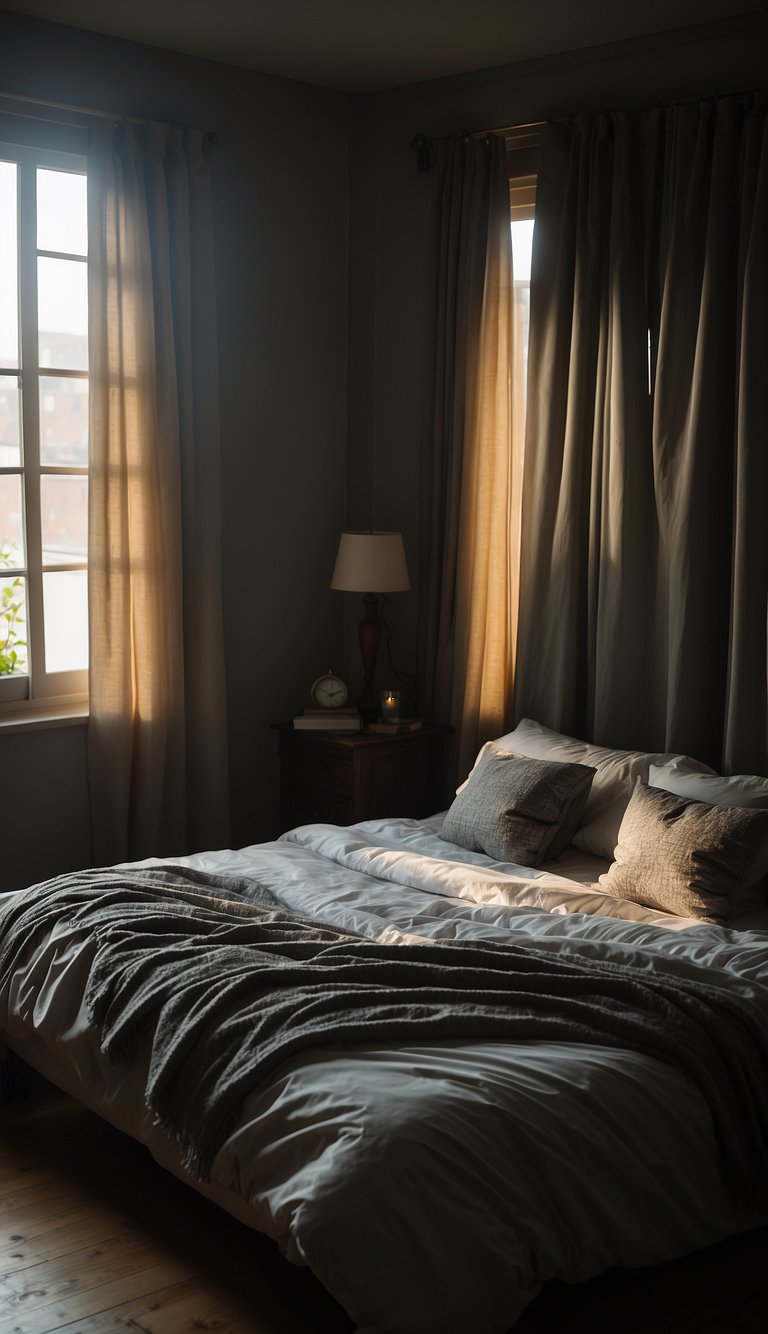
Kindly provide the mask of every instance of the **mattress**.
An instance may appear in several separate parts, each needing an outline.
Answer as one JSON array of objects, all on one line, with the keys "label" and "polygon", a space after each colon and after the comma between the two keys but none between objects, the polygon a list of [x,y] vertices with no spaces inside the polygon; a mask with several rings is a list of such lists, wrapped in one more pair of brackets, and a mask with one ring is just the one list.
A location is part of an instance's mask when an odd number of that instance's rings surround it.
[{"label": "mattress", "polygon": [[[146,1106],[147,1050],[123,1064],[106,1061],[83,1001],[94,942],[75,921],[62,920],[42,939],[35,939],[0,998],[0,1025],[11,1047],[49,1078],[149,1148],[156,1160],[248,1225],[272,1237],[289,1260],[309,1267],[366,1334],[504,1334],[551,1277],[577,1283],[612,1266],[650,1266],[767,1221],[764,1211],[737,1207],[722,1179],[710,1110],[695,1085],[677,1067],[633,1051],[547,1041],[332,1045],[294,1055],[247,1097],[206,1182],[191,1179],[182,1167],[179,1147]],[[719,927],[640,908],[597,891],[601,861],[570,848],[558,862],[535,870],[491,861],[441,840],[439,815],[429,820],[376,820],[349,827],[306,825],[273,842],[167,860],[205,871],[253,877],[283,905],[338,929],[392,944],[428,940],[500,941],[700,977],[726,992],[735,988],[765,1014],[768,982],[768,937],[759,914],[745,929]]]}]

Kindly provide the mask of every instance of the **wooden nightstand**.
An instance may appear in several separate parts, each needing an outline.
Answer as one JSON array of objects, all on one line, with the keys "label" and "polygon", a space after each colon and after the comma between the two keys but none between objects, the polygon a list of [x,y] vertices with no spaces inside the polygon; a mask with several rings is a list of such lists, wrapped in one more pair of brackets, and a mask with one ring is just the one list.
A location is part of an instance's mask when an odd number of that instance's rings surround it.
[{"label": "wooden nightstand", "polygon": [[445,789],[444,743],[450,727],[424,727],[415,733],[392,735],[294,730],[291,724],[273,724],[280,737],[281,791],[281,831],[306,823],[319,822],[347,825],[365,819],[389,816],[423,817],[445,808],[449,801]]}]

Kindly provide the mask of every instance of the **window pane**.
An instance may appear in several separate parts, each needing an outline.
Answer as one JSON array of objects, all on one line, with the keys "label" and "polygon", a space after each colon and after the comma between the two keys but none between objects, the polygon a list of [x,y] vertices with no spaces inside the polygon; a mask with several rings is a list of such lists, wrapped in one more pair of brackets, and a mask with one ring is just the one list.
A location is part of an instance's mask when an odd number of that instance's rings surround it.
[{"label": "window pane", "polygon": [[40,480],[41,490],[41,515],[43,555],[43,565],[57,565],[84,561],[87,556],[87,522],[88,482],[86,477],[73,476],[43,475]]},{"label": "window pane", "polygon": [[[40,380],[40,457],[42,465],[88,466],[88,380],[82,379],[58,378],[42,376]],[[2,419],[2,400],[0,396],[0,422]]]},{"label": "window pane", "polygon": [[0,162],[0,365],[13,368],[19,367],[18,340],[17,248],[17,168],[15,163]]},{"label": "window pane", "polygon": [[53,170],[37,169],[37,247],[41,250],[56,251],[83,255],[87,255],[87,216],[86,175]]},{"label": "window pane", "polygon": [[88,365],[87,334],[88,329],[87,266],[83,261],[38,258],[38,301],[39,363],[44,367],[78,370],[86,370]]},{"label": "window pane", "polygon": [[514,276],[515,281],[521,281],[530,282],[531,274],[531,259],[534,223],[533,219],[513,221],[511,225],[512,236]]},{"label": "window pane", "polygon": [[23,566],[22,486],[20,474],[0,475],[0,567]]},{"label": "window pane", "polygon": [[88,636],[87,571],[82,571],[43,573],[43,601],[44,607],[46,672],[56,672],[85,669],[88,665]]},{"label": "window pane", "polygon": [[18,378],[4,375],[0,377],[0,467],[18,467],[21,461],[20,449],[19,388]]},{"label": "window pane", "polygon": [[26,646],[26,613],[25,582],[23,578],[0,578],[0,675],[25,671],[27,663]]}]

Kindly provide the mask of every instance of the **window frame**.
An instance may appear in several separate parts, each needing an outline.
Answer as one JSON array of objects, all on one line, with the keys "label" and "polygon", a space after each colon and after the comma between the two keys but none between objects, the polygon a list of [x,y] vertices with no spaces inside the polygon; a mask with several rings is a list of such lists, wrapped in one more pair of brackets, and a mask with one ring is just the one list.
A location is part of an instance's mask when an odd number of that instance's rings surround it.
[{"label": "window frame", "polygon": [[41,464],[40,399],[42,377],[89,380],[89,370],[71,370],[42,365],[39,359],[38,314],[38,260],[47,257],[74,261],[88,266],[88,256],[37,248],[37,170],[42,169],[87,176],[87,159],[82,153],[11,142],[0,133],[0,160],[17,165],[17,266],[18,282],[17,315],[19,331],[17,366],[0,368],[0,379],[16,380],[19,390],[20,459],[18,466],[0,466],[0,475],[21,475],[23,503],[24,564],[0,571],[0,579],[19,575],[25,579],[27,662],[26,672],[0,676],[0,717],[18,718],[39,709],[87,705],[89,668],[49,672],[45,660],[43,574],[88,570],[88,558],[59,563],[43,563],[41,484],[44,476],[89,476],[89,465]]}]

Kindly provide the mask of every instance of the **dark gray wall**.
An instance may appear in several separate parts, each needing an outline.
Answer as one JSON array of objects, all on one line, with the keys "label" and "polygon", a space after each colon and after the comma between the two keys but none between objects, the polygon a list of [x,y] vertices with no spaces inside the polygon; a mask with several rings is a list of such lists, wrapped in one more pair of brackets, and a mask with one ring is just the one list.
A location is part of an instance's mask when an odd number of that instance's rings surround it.
[{"label": "dark gray wall", "polygon": [[19,731],[0,737],[0,760],[3,788],[0,819],[2,832],[2,851],[0,855],[0,890],[13,889],[60,874],[62,870],[90,865],[91,857],[88,793],[85,775],[86,728],[80,724],[32,731]]},{"label": "dark gray wall", "polygon": [[[355,120],[351,145],[349,481],[349,521],[373,511],[374,523],[403,529],[414,583],[418,583],[418,458],[430,428],[435,250],[431,177],[418,173],[409,143],[418,132],[434,138],[564,116],[573,112],[648,105],[764,85],[768,66],[768,9],[739,18],[618,45],[605,46],[395,91],[369,101]],[[419,589],[390,600],[397,654],[413,669]],[[351,646],[352,625],[345,630]]]},{"label": "dark gray wall", "polygon": [[[345,504],[347,285],[347,98],[340,94],[0,12],[0,91],[216,130],[219,140],[211,158],[215,208],[223,491],[225,645],[229,702],[233,845],[274,836],[277,825],[277,739],[268,724],[291,716],[304,701],[309,681],[332,662],[340,666],[343,602],[328,586]],[[0,858],[0,889],[90,861],[84,727],[0,736],[3,828],[12,831],[13,867]],[[200,652],[206,651],[206,626],[200,625]],[[56,774],[57,782],[39,783],[40,774]]]},{"label": "dark gray wall", "polygon": [[[424,85],[353,103],[342,95],[0,12],[0,90],[210,128],[220,135],[212,160],[215,197],[223,467],[224,587],[234,846],[274,836],[277,810],[276,740],[268,725],[301,707],[309,680],[330,665],[360,680],[354,629],[360,610],[356,599],[327,588],[341,526],[402,528],[414,582],[418,584],[418,461],[430,415],[434,243],[430,179],[417,173],[408,142],[419,132],[436,136],[621,105],[640,105],[763,83],[768,55],[768,10],[726,23]],[[13,858],[0,866],[0,889],[90,861],[84,728],[71,728],[7,736],[0,731],[3,830],[12,831]],[[389,600],[397,663],[414,668],[418,588]]]}]

